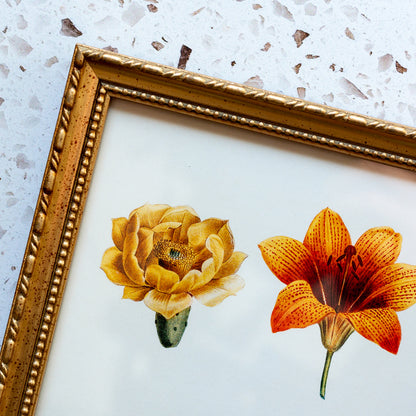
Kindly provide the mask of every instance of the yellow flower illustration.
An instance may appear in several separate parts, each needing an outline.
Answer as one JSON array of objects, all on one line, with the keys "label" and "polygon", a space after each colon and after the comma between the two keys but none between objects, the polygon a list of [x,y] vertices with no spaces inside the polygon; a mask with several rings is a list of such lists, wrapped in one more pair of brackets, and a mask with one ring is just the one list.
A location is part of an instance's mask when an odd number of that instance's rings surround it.
[{"label": "yellow flower illustration", "polygon": [[244,287],[244,280],[236,274],[246,256],[243,252],[234,251],[233,237],[227,221],[216,218],[210,218],[202,221],[191,207],[185,206],[171,207],[167,205],[153,205],[147,204],[134,210],[128,218],[113,219],[112,238],[115,245],[105,251],[101,265],[102,269],[113,283],[124,286],[123,298],[128,298],[137,301],[143,301],[151,309],[161,315],[166,321],[190,307],[194,297],[206,306],[215,306]]}]

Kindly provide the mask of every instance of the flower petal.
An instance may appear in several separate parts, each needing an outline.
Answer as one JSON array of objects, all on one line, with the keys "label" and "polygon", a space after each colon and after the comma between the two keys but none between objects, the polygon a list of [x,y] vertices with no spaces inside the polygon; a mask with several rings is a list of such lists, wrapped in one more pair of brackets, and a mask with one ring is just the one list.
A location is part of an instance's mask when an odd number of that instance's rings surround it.
[{"label": "flower petal", "polygon": [[167,319],[171,318],[178,313],[190,306],[192,302],[192,298],[189,294],[185,293],[177,294],[170,294],[162,293],[156,290],[152,290],[146,294],[144,298],[144,302],[150,309],[163,315]]},{"label": "flower petal", "polygon": [[404,310],[416,303],[416,266],[407,265],[398,263],[384,268],[370,279],[368,288],[363,296],[363,301],[360,308],[391,308],[396,311]]},{"label": "flower petal", "polygon": [[273,332],[282,331],[292,328],[303,328],[319,322],[327,315],[334,312],[334,309],[319,302],[314,295],[310,286],[306,281],[300,280],[295,280],[279,293],[274,309],[271,316],[271,326]]},{"label": "flower petal", "polygon": [[213,234],[209,236],[206,242],[206,248],[212,253],[212,257],[208,259],[202,264],[201,271],[202,272],[199,278],[195,283],[192,289],[194,290],[200,288],[213,279],[215,275],[219,270],[222,264],[224,256],[224,251],[222,241],[218,236]]},{"label": "flower petal", "polygon": [[105,273],[110,281],[118,285],[126,285],[133,286],[134,284],[125,274],[124,272],[122,254],[116,247],[111,247],[105,251],[102,260],[101,264],[101,268]]},{"label": "flower petal", "polygon": [[146,266],[146,261],[153,249],[153,239],[154,233],[150,229],[141,227],[138,233],[139,244],[135,254],[136,258],[137,256],[138,263],[141,269],[144,270]]},{"label": "flower petal", "polygon": [[200,219],[196,213],[191,207],[187,206],[177,206],[179,207],[174,207],[167,210],[161,220],[161,221],[166,222],[178,222],[182,224],[181,228],[177,228],[174,233],[172,237],[172,241],[182,243],[187,243],[187,235],[188,229],[192,224],[200,222]]},{"label": "flower petal", "polygon": [[245,283],[243,279],[236,275],[232,275],[234,276],[229,276],[218,279],[212,280],[208,283],[202,287],[191,292],[194,297],[200,302],[206,306],[212,307],[217,305],[230,295],[234,295],[240,290],[244,287]]},{"label": "flower petal", "polygon": [[190,270],[182,279],[182,280],[177,283],[171,288],[170,293],[174,293],[189,292],[194,288],[201,279],[202,273],[198,270]]},{"label": "flower petal", "polygon": [[263,258],[266,264],[279,280],[286,284],[288,284],[296,280],[304,280],[312,284],[316,282],[318,278],[317,270],[313,259],[308,249],[300,242],[290,237],[273,237],[263,241],[259,245]]},{"label": "flower petal", "polygon": [[397,354],[401,339],[401,327],[396,312],[390,309],[368,309],[358,312],[342,314],[346,317],[354,327],[356,331],[369,340],[374,342],[384,349],[392,353]]},{"label": "flower petal", "polygon": [[222,220],[215,218],[211,218],[201,222],[193,224],[189,227],[188,232],[188,242],[191,247],[196,251],[202,250],[205,247],[207,239],[211,234],[217,235],[218,233],[227,221]]},{"label": "flower petal", "polygon": [[123,249],[124,240],[128,221],[126,218],[122,217],[121,218],[117,218],[112,220],[112,238],[115,245],[121,252]]},{"label": "flower petal", "polygon": [[145,278],[149,285],[150,285],[162,292],[169,292],[172,287],[175,283],[179,282],[179,278],[178,274],[172,271],[166,269],[159,265],[153,264],[146,268]]},{"label": "flower petal", "polygon": [[402,238],[400,234],[394,232],[394,230],[388,227],[380,227],[378,228],[373,228],[365,232],[357,241],[355,245],[358,255],[360,255],[362,260],[363,266],[359,268],[357,273],[359,276],[361,282],[365,282],[380,269],[391,264],[395,263],[400,253]]},{"label": "flower petal", "polygon": [[316,263],[320,276],[326,276],[341,277],[335,260],[343,254],[346,247],[351,244],[350,235],[344,223],[339,215],[327,207],[319,213],[314,219],[310,225],[305,237],[304,242],[305,247],[309,250]]},{"label": "flower petal", "polygon": [[134,282],[141,286],[145,284],[143,274],[144,274],[138,263],[138,260],[135,254],[138,247],[139,240],[138,237],[138,232],[140,225],[140,221],[137,213],[131,216],[128,222],[126,229],[126,233],[124,241],[123,250],[123,262],[124,270],[128,277]]},{"label": "flower petal", "polygon": [[221,228],[218,232],[218,236],[220,237],[223,243],[224,251],[224,261],[228,260],[232,254],[234,250],[234,241],[228,221],[226,221],[226,222]]},{"label": "flower petal", "polygon": [[130,215],[129,220],[136,213],[139,217],[141,226],[148,228],[152,228],[157,225],[164,214],[170,207],[169,205],[157,204],[146,204],[134,210]]},{"label": "flower petal", "polygon": [[175,229],[181,226],[181,223],[177,222],[165,222],[161,223],[152,228],[152,231],[156,233],[163,233],[168,231],[172,229]]},{"label": "flower petal", "polygon": [[214,279],[221,279],[219,278],[230,276],[236,273],[239,269],[243,261],[247,258],[247,254],[246,254],[242,252],[234,252],[228,260],[222,264],[220,268],[213,278]]},{"label": "flower petal", "polygon": [[147,293],[151,290],[152,290],[152,288],[144,286],[140,287],[130,287],[126,286],[124,289],[123,295],[122,299],[130,299],[136,301],[142,301]]}]

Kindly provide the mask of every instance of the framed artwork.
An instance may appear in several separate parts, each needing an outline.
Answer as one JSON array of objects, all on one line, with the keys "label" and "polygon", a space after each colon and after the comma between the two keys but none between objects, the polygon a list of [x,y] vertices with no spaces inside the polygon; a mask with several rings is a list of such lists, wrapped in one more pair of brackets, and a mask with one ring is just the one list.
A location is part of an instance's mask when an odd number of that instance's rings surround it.
[{"label": "framed artwork", "polygon": [[416,240],[414,209],[416,201],[416,129],[85,46],[76,46],[0,357],[0,412],[5,415],[142,414],[212,415],[293,414],[407,414],[413,409],[416,327]]}]

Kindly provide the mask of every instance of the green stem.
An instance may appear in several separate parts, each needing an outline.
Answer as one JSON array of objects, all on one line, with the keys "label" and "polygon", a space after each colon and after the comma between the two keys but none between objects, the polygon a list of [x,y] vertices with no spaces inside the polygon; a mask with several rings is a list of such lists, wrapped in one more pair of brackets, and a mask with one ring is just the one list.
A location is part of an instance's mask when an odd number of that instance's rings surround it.
[{"label": "green stem", "polygon": [[321,380],[320,389],[320,395],[322,399],[325,399],[326,386],[327,382],[328,374],[332,358],[334,352],[327,350],[326,358],[324,367]]}]

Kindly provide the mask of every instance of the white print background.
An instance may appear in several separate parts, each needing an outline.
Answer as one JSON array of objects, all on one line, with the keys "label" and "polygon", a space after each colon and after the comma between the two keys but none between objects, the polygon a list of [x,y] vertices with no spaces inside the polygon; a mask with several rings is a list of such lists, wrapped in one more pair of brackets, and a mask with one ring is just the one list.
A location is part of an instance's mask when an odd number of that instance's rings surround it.
[{"label": "white print background", "polygon": [[[329,375],[326,401],[319,398],[319,384],[326,351],[321,343],[318,326],[271,334],[269,319],[278,293],[284,286],[266,267],[256,245],[264,239],[276,235],[290,236],[302,241],[311,219],[327,205],[341,215],[354,241],[368,228],[387,225],[403,234],[403,246],[399,262],[416,263],[416,225],[414,219],[416,196],[416,175],[406,171],[229,127],[131,103],[115,100],[111,105],[81,227],[38,407],[38,414],[43,416],[66,415],[232,415],[369,415],[412,414],[414,402],[416,355],[416,307],[400,313],[403,337],[398,355],[394,356],[355,333],[334,356]],[[238,273],[246,280],[246,288],[213,309],[194,301],[185,335],[177,348],[165,349],[159,344],[154,323],[154,313],[141,303],[121,299],[122,288],[111,283],[99,267],[104,250],[111,246],[111,218],[123,216],[144,203],[163,203],[192,206],[203,219],[210,217],[229,218],[237,249],[249,255]]]},{"label": "white print background", "polygon": [[[70,1],[50,0],[23,1],[19,0],[0,0],[0,339],[4,334],[56,123],[75,43],[116,50],[123,54],[175,67],[178,63],[182,44],[192,49],[186,69],[194,72],[249,85],[294,97],[416,127],[416,40],[415,31],[416,9],[414,0],[337,0],[157,0],[74,0]],[[298,29],[310,35],[298,46],[293,36]],[[67,18],[75,25],[72,30],[68,27]]]}]

